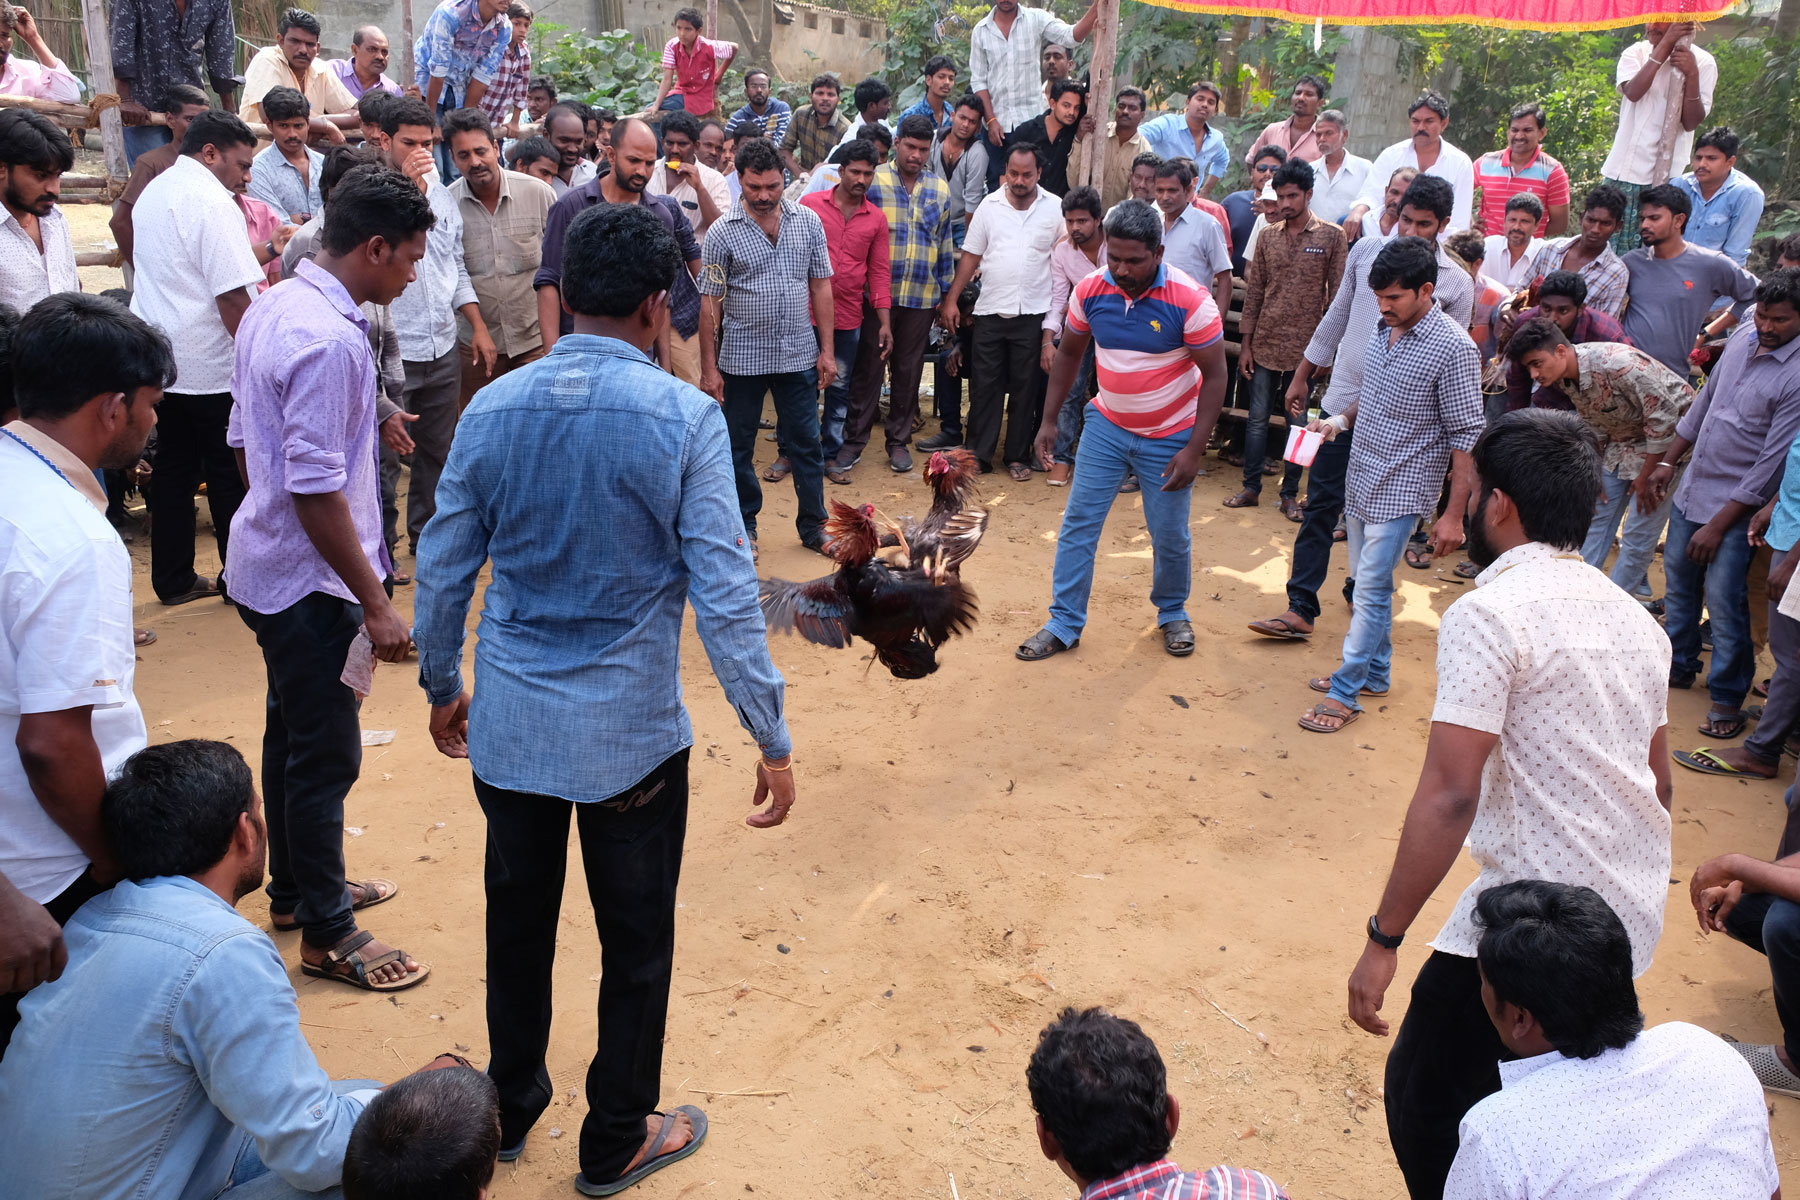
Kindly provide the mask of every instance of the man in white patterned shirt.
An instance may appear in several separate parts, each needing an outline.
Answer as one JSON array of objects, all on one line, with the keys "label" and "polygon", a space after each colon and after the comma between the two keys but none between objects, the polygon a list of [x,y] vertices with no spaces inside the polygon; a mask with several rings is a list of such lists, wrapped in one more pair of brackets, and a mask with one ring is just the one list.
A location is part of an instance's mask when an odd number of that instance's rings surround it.
[{"label": "man in white patterned shirt", "polygon": [[1632,942],[1619,918],[1593,888],[1524,879],[1487,890],[1476,900],[1482,1004],[1510,1058],[1497,1067],[1505,1088],[1474,1106],[1460,1122],[1460,1146],[1443,1191],[1444,1200],[1682,1200],[1699,1196],[1780,1197],[1766,1108],[1755,1077],[1728,1044],[1696,1025],[1673,1021],[1646,1029],[1632,978]]},{"label": "man in white patterned shirt", "polygon": [[22,312],[54,292],[81,291],[68,224],[58,204],[61,177],[73,164],[73,149],[68,137],[46,116],[16,107],[0,113],[0,214],[0,299]]},{"label": "man in white patterned shirt", "polygon": [[1460,855],[1465,838],[1482,873],[1457,902],[1416,979],[1406,1015],[1386,1068],[1385,1097],[1390,1139],[1412,1196],[1439,1196],[1458,1146],[1457,1125],[1465,1112],[1502,1086],[1496,1065],[1505,1048],[1482,1008],[1475,906],[1483,890],[1518,879],[1546,879],[1592,887],[1609,903],[1630,936],[1633,975],[1647,971],[1660,936],[1671,861],[1666,715],[1668,640],[1639,604],[1578,554],[1601,488],[1601,461],[1591,433],[1574,413],[1531,408],[1503,415],[1472,450],[1478,501],[1470,521],[1469,556],[1487,569],[1442,618],[1438,636],[1438,688],[1426,757],[1379,908],[1368,922],[1366,946],[1349,982],[1349,1013],[1359,1026],[1381,1037],[1389,1031],[1379,1012],[1395,973],[1401,939]]}]

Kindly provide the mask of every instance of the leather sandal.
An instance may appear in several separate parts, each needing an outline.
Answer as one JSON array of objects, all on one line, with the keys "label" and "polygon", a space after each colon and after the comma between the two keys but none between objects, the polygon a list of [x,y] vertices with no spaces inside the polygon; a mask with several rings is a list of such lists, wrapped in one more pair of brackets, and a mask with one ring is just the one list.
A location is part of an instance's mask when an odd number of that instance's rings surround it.
[{"label": "leather sandal", "polygon": [[1166,652],[1172,656],[1185,657],[1193,653],[1195,646],[1194,634],[1190,620],[1178,619],[1160,626]]}]

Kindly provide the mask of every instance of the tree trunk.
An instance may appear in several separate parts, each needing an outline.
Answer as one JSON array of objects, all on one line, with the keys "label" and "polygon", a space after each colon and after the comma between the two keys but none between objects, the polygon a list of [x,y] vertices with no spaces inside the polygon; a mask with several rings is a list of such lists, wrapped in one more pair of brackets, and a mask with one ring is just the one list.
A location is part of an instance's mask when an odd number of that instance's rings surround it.
[{"label": "tree trunk", "polygon": [[723,0],[723,4],[736,18],[745,35],[743,49],[745,56],[742,61],[773,70],[771,47],[774,23],[773,0],[760,0],[757,6],[760,23],[752,21],[741,0]]},{"label": "tree trunk", "polygon": [[1776,19],[1772,36],[1775,41],[1785,43],[1791,41],[1800,35],[1800,0],[1782,0]]},{"label": "tree trunk", "polygon": [[1240,58],[1242,51],[1250,36],[1251,19],[1247,17],[1234,17],[1229,27],[1230,39],[1218,48],[1218,80],[1224,92],[1224,97],[1221,107],[1221,115],[1236,115],[1241,113],[1243,108],[1243,89],[1239,79]]}]

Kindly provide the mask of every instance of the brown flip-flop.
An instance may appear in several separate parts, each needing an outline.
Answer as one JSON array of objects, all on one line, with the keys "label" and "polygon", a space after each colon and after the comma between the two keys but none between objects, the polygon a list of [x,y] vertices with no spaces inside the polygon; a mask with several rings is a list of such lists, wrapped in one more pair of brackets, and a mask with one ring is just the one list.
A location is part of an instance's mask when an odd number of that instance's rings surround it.
[{"label": "brown flip-flop", "polygon": [[[1325,703],[1315,704],[1307,714],[1298,719],[1299,726],[1310,731],[1329,734],[1340,731],[1363,715],[1360,709],[1348,709],[1341,712],[1328,707]],[[1324,723],[1325,719],[1335,720],[1337,724],[1333,725]]]},{"label": "brown flip-flop", "polygon": [[301,970],[304,975],[338,982],[363,990],[375,992],[393,992],[410,988],[424,981],[432,968],[420,962],[418,971],[409,973],[399,981],[392,983],[376,983],[369,978],[370,972],[395,963],[403,965],[407,956],[403,950],[393,949],[372,958],[364,958],[361,949],[375,939],[373,934],[366,930],[357,933],[327,952],[325,964],[317,965],[301,960]]},{"label": "brown flip-flop", "polygon": [[[1308,686],[1314,691],[1326,694],[1331,693],[1331,677],[1316,677],[1308,680]],[[1387,696],[1388,690],[1383,690],[1378,691],[1365,686],[1360,689],[1360,694],[1375,697]]]},{"label": "brown flip-flop", "polygon": [[1249,628],[1263,636],[1280,640],[1308,640],[1313,631],[1300,629],[1282,617],[1277,617],[1248,623]]},{"label": "brown flip-flop", "polygon": [[787,477],[791,472],[791,467],[784,458],[778,458],[761,472],[761,479],[767,482],[779,482]]},{"label": "brown flip-flop", "polygon": [[[397,895],[399,886],[394,881],[379,878],[360,881],[349,881],[347,886],[360,890],[361,898],[352,902],[352,911],[359,911],[383,903]],[[278,915],[272,908],[270,914],[271,925],[276,932],[290,932],[298,930],[300,926],[291,913]]]}]

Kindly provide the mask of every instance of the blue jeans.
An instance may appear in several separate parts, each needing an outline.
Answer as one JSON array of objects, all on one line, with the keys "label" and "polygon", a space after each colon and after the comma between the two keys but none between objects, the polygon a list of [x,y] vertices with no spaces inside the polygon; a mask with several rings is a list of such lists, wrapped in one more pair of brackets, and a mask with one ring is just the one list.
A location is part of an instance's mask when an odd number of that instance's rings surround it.
[{"label": "blue jeans", "polygon": [[1750,629],[1747,580],[1751,560],[1757,550],[1747,541],[1748,514],[1726,529],[1712,564],[1695,563],[1687,557],[1688,542],[1701,525],[1689,520],[1678,505],[1671,505],[1664,554],[1665,580],[1665,627],[1672,645],[1672,674],[1697,675],[1700,667],[1700,625],[1702,603],[1711,619],[1713,647],[1707,689],[1716,708],[1740,707],[1753,681],[1755,658]]},{"label": "blue jeans", "polygon": [[[834,462],[843,442],[848,410],[852,369],[857,357],[861,330],[860,326],[844,330],[835,330],[833,334],[833,350],[837,372],[833,384],[824,391],[824,411],[820,432],[820,441],[823,462],[827,464]],[[784,430],[782,435],[782,450],[787,449]]]},{"label": "blue jeans", "polygon": [[728,427],[738,499],[746,533],[753,539],[757,536],[757,518],[762,505],[762,493],[753,460],[764,394],[773,396],[780,439],[789,461],[798,506],[796,524],[803,545],[822,537],[825,514],[823,495],[824,462],[820,448],[817,371],[809,367],[806,371],[745,376],[723,373],[724,411]]},{"label": "blue jeans", "polygon": [[166,126],[123,126],[123,145],[126,153],[129,169],[142,154],[172,141],[172,131]]},{"label": "blue jeans", "polygon": [[[447,186],[460,177],[460,173],[455,167],[452,159],[448,137],[437,143],[434,148],[434,157],[441,180]],[[450,87],[446,84],[441,93],[437,109],[437,115],[440,126],[448,113],[462,107],[462,101],[452,93]]]},{"label": "blue jeans", "polygon": [[[1260,495],[1263,484],[1263,467],[1269,451],[1269,420],[1272,414],[1285,414],[1285,394],[1293,376],[1293,371],[1280,371],[1256,365],[1250,382],[1244,438],[1243,488]],[[1279,496],[1296,499],[1303,468],[1293,463],[1284,463]],[[1277,457],[1285,450],[1285,444],[1278,448]]]},{"label": "blue jeans", "polygon": [[1160,438],[1145,437],[1122,430],[1090,404],[1086,413],[1081,452],[1075,466],[1056,549],[1049,620],[1044,628],[1066,644],[1073,644],[1085,627],[1098,543],[1105,519],[1128,472],[1134,472],[1144,481],[1141,493],[1145,520],[1151,536],[1154,565],[1150,598],[1157,611],[1158,626],[1189,618],[1184,606],[1191,589],[1190,488],[1174,492],[1161,492],[1161,475],[1176,455],[1187,446],[1191,430]]},{"label": "blue jeans", "polygon": [[1773,999],[1782,1031],[1784,1045],[1790,1056],[1800,1062],[1800,904],[1766,893],[1744,895],[1727,915],[1725,923],[1728,935],[1767,956],[1771,978]]},{"label": "blue jeans", "polygon": [[[254,1139],[243,1133],[243,1143],[231,1173],[231,1181],[220,1195],[231,1200],[342,1200],[343,1193],[340,1186],[321,1192],[305,1192],[293,1187],[262,1162]],[[340,1096],[363,1090],[379,1090],[384,1085],[374,1080],[344,1080],[332,1082],[333,1091]]]},{"label": "blue jeans", "polygon": [[1330,698],[1350,709],[1360,711],[1359,695],[1364,686],[1381,692],[1390,686],[1393,576],[1419,518],[1410,516],[1371,524],[1346,514],[1347,544],[1355,586],[1354,613],[1343,644],[1341,666],[1331,677]]},{"label": "blue jeans", "polygon": [[1610,574],[1612,581],[1630,592],[1645,575],[1669,515],[1670,499],[1666,497],[1659,507],[1647,515],[1639,511],[1631,491],[1635,476],[1602,472],[1603,494],[1581,551],[1584,561],[1597,568],[1602,568],[1623,517],[1624,525],[1617,558]]},{"label": "blue jeans", "polygon": [[1081,436],[1087,403],[1096,391],[1093,382],[1095,367],[1095,352],[1091,339],[1058,415],[1053,461],[1058,463],[1073,464],[1076,445]]}]

